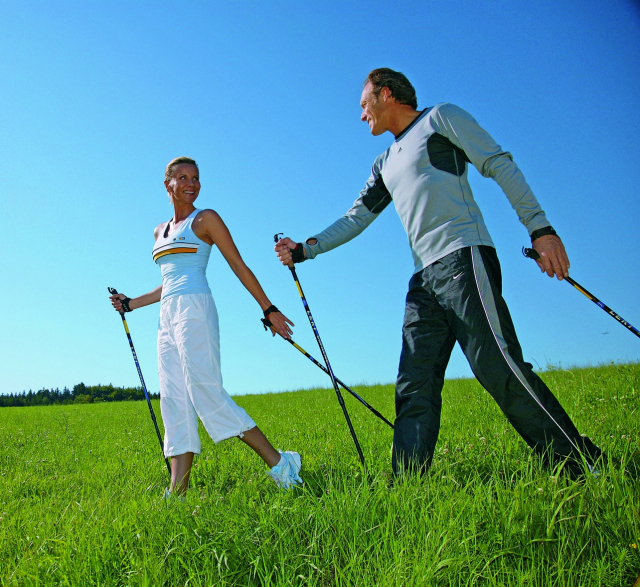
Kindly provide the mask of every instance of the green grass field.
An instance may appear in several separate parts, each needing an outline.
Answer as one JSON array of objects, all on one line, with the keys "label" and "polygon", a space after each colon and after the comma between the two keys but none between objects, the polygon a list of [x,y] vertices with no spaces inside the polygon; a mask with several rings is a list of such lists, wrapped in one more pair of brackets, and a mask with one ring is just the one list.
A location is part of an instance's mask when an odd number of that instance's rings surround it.
[{"label": "green grass field", "polygon": [[[548,371],[542,375],[579,427],[608,453],[610,460],[600,476],[577,483],[543,466],[508,424],[487,393],[473,380],[446,381],[442,428],[433,467],[425,477],[391,480],[390,458],[392,431],[348,395],[345,399],[370,468],[364,476],[333,390],[314,390],[237,398],[277,447],[302,453],[305,489],[282,493],[265,474],[263,462],[236,439],[215,446],[202,431],[203,451],[196,464],[186,503],[162,501],[167,474],[145,402],[135,402],[0,409],[0,585],[147,586],[263,585],[372,586],[633,586],[640,571],[640,364]],[[354,388],[368,401],[393,421],[393,385]]]}]

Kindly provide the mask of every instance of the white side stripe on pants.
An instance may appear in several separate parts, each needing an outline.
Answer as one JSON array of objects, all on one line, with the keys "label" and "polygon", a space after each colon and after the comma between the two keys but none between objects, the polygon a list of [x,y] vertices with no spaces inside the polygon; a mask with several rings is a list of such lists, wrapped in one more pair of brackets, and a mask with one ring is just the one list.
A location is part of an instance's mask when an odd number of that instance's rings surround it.
[{"label": "white side stripe on pants", "polygon": [[503,336],[494,297],[487,277],[487,273],[479,250],[477,246],[472,246],[471,249],[474,275],[479,295],[487,320],[497,344],[506,362],[510,369],[525,389],[540,407],[554,423],[580,455],[581,452],[570,437],[546,409],[531,387],[527,382],[523,374],[513,359],[507,352],[507,344]]}]

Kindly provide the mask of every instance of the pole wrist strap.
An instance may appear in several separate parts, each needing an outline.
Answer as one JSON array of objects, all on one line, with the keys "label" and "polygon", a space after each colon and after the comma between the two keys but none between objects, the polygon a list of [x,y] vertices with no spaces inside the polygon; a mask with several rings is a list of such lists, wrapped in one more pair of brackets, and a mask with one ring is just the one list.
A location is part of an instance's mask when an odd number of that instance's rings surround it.
[{"label": "pole wrist strap", "polygon": [[274,305],[272,305],[267,308],[267,309],[263,311],[264,317],[267,318],[269,314],[276,312],[279,312],[278,308]]},{"label": "pole wrist strap", "polygon": [[122,307],[124,312],[131,312],[132,310],[129,305],[129,303],[131,300],[131,298],[126,297],[125,299],[121,300]]},{"label": "pole wrist strap", "polygon": [[532,242],[537,239],[543,236],[550,235],[558,236],[556,232],[551,226],[547,226],[539,229],[531,233],[530,237]]},{"label": "pole wrist strap", "polygon": [[304,248],[302,243],[296,243],[296,248],[291,250],[292,260],[295,263],[301,263],[305,261]]}]

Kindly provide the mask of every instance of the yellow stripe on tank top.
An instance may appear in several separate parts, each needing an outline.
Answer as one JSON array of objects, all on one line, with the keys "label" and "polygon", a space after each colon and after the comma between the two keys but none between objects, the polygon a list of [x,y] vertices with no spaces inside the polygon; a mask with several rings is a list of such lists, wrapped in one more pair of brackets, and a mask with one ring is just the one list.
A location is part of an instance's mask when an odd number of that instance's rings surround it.
[{"label": "yellow stripe on tank top", "polygon": [[197,253],[197,248],[176,247],[166,251],[161,252],[153,256],[153,260],[155,261],[159,258],[166,255],[170,254],[183,253]]}]

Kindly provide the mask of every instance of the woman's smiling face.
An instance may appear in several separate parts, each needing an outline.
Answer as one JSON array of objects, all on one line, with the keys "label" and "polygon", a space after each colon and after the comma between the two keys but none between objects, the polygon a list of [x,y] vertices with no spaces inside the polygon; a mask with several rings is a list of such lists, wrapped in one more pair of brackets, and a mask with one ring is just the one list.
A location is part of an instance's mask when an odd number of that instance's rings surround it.
[{"label": "woman's smiling face", "polygon": [[201,186],[199,178],[199,169],[194,165],[185,163],[177,165],[174,167],[171,179],[164,182],[168,193],[172,201],[191,204],[197,199]]}]

